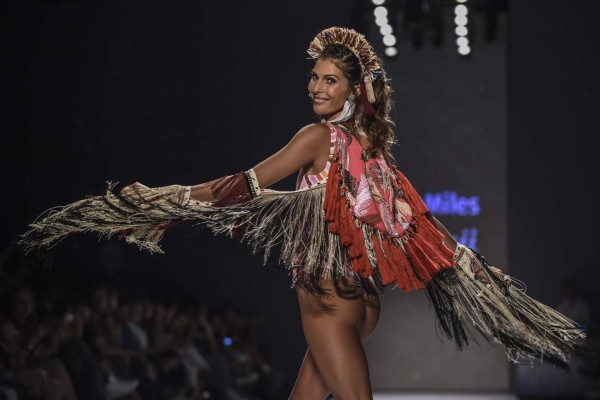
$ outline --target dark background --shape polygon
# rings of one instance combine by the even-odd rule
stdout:
[[[566,3],[554,1],[510,1],[508,74],[509,258],[511,271],[527,283],[528,293],[548,304],[554,305],[560,301],[563,278],[573,280],[577,292],[588,302],[596,327],[600,317],[600,293],[597,284],[600,273],[600,251],[599,214],[594,208],[598,194],[600,163],[600,60],[597,43],[600,36],[595,20],[600,14],[600,3],[592,1],[577,1]],[[576,393],[574,382],[550,367],[533,368],[523,365],[513,369],[513,385],[520,393],[541,395],[545,397]],[[598,341],[597,327],[592,340]]]
[[[599,28],[594,21],[600,14],[600,3],[592,1],[577,1],[568,3],[539,1],[527,2],[512,1],[510,5],[510,37],[508,58],[509,206],[509,251],[511,268],[526,280],[530,294],[550,303],[558,303],[561,280],[556,278],[572,278],[583,293],[589,297],[597,321],[600,316],[600,298],[596,283],[600,273],[600,215],[594,208],[600,174],[600,60],[597,43],[600,37]]]
[[[41,211],[105,190],[107,180],[129,183],[138,180],[152,187],[173,183],[193,184],[247,168],[283,146],[296,130],[314,120],[307,100],[305,75],[312,65],[305,60],[305,48],[314,34],[327,26],[364,24],[356,15],[362,6],[339,0],[324,2],[193,2],[185,3],[41,1],[2,4],[4,122],[0,147],[0,160],[4,178],[1,244],[6,247]],[[508,268],[527,284],[529,294],[553,306],[560,300],[562,278],[572,278],[598,320],[600,251],[599,218],[595,208],[600,167],[600,87],[598,50],[600,3],[593,1],[510,1],[506,73],[508,158]],[[261,311],[266,321],[265,341],[271,362],[293,377],[304,349],[296,303],[288,277],[269,262],[266,269],[238,243],[193,229],[173,229],[163,240],[166,255],[150,256],[115,240],[100,242],[90,235],[66,240],[55,249],[57,264],[51,272],[67,283],[85,287],[93,277],[107,279],[130,292],[192,296],[214,305],[226,303]],[[413,177],[419,165],[406,165]],[[388,63],[402,62],[401,55]],[[419,177],[411,178],[419,189]]]

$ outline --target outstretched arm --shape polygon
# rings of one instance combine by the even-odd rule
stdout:
[[[267,187],[286,177],[304,167],[309,168],[315,165],[325,164],[329,154],[330,138],[330,132],[327,126],[320,124],[311,124],[298,131],[288,144],[276,153],[253,167],[255,173],[261,188]],[[214,201],[215,197],[211,188],[215,181],[212,181],[191,186],[191,198],[202,201]]]
[[[432,221],[436,227],[444,236],[443,242],[450,250],[455,251],[457,244],[457,242],[441,222],[436,218],[432,215],[431,217]]]
[[[458,243],[440,221],[433,216],[431,216],[432,220],[439,231],[443,233],[444,237],[443,241],[446,246],[450,249],[455,252],[455,257],[457,252],[458,246],[457,248]],[[489,278],[483,268],[475,268],[471,267],[471,272],[479,279],[485,282],[489,282]],[[504,274],[501,269],[495,267],[491,267],[492,272],[499,278],[505,282],[506,284],[510,285],[511,281],[509,276]]]

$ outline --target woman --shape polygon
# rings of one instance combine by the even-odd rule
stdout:
[[[112,185],[106,195],[76,202],[32,225],[32,230],[24,235],[22,244],[28,247],[53,244],[70,232],[95,231],[107,236],[118,232],[129,242],[151,251],[161,251],[157,244],[166,228],[181,220],[196,220],[217,232],[240,236],[254,251],[263,250],[266,258],[275,245],[281,245],[280,259],[292,272],[308,348],[290,399],[323,399],[330,392],[338,399],[372,399],[368,368],[362,345],[376,326],[379,314],[379,295],[385,286],[394,285],[406,291],[425,289],[435,309],[441,329],[461,347],[469,341],[460,319],[466,317],[488,337],[503,344],[509,358],[516,361],[521,356],[540,357],[565,366],[583,335],[574,322],[531,298],[511,285],[510,278],[487,264],[477,253],[457,243],[439,221],[431,213],[405,176],[394,167],[390,148],[394,141],[394,125],[388,115],[391,107],[390,88],[380,60],[364,37],[353,30],[334,27],[320,32],[311,42],[308,52],[316,61],[311,73],[308,88],[314,111],[322,121],[302,128],[285,147],[250,170],[194,186],[173,185],[159,188],[149,188],[139,183],[127,186],[118,195],[111,193]],[[297,191],[277,192],[265,188],[300,169]]]

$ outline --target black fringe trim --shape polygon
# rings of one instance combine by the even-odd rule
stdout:
[[[443,269],[433,279],[426,283],[425,290],[426,295],[434,309],[437,320],[437,325],[449,340],[454,340],[459,350],[461,350],[469,344],[467,333],[456,309],[452,294],[447,291],[440,283],[441,280],[448,282],[452,285],[460,285],[456,275],[456,271],[449,269]]]

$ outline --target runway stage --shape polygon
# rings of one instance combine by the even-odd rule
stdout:
[[[519,400],[516,396],[511,394],[485,393],[461,393],[447,394],[425,393],[403,393],[399,394],[389,393],[374,393],[374,400]]]

